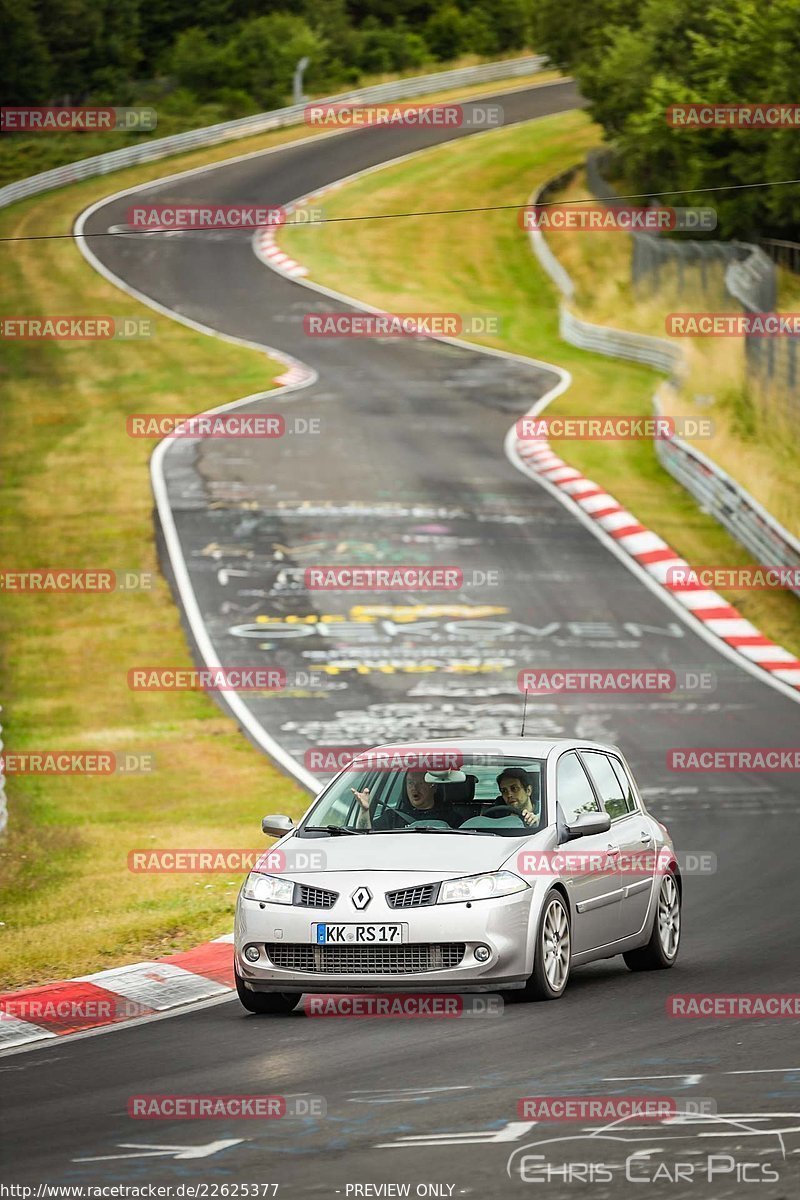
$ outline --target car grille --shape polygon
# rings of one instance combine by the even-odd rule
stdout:
[[[334,891],[302,884],[297,884],[295,889],[294,904],[298,906],[321,909],[329,909],[333,907],[339,894]]]
[[[455,967],[462,961],[466,948],[465,943],[408,944],[399,946],[333,946],[299,943],[266,943],[265,948],[268,958],[276,968],[312,974],[370,975],[399,975],[440,970]]]
[[[394,909],[413,908],[434,904],[438,884],[429,884],[405,888],[386,893],[387,904]]]

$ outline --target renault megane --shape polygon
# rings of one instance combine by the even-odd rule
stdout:
[[[671,968],[680,943],[682,880],[668,830],[648,813],[628,765],[617,747],[580,741],[523,739],[442,741],[380,747],[360,754],[326,786],[296,827],[285,815],[264,817],[262,831],[280,839],[246,879],[238,898],[235,923],[235,969],[238,994],[245,1008],[254,1013],[289,1013],[303,993],[516,991],[522,999],[554,999],[564,993],[572,967],[621,954],[631,971]]]

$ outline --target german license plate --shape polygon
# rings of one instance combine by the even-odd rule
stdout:
[[[312,927],[312,934],[315,944],[330,945],[358,944],[362,945],[399,944],[406,940],[406,926],[399,923],[342,924],[316,923]]]

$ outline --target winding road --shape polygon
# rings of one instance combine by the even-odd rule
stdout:
[[[720,1120],[684,1126],[694,1159],[708,1147],[757,1164],[780,1157],[780,1181],[749,1185],[732,1171],[678,1185],[667,1178],[651,1184],[651,1195],[789,1197],[800,1183],[800,1042],[796,1020],[672,1020],[665,1013],[670,993],[788,992],[798,988],[798,789],[790,774],[677,774],[666,767],[670,747],[790,746],[797,740],[798,704],[719,653],[539,485],[516,472],[502,452],[507,428],[557,381],[548,367],[432,339],[310,339],[302,322],[307,313],[348,308],[264,267],[241,235],[185,235],[89,239],[92,253],[108,275],[186,320],[264,348],[275,347],[312,369],[308,385],[251,400],[240,410],[319,420],[320,432],[279,439],[169,443],[160,466],[185,578],[217,662],[233,666],[281,665],[291,685],[283,692],[243,699],[249,732],[307,784],[326,774],[309,754],[317,746],[357,746],[424,736],[516,735],[521,713],[516,673],[528,667],[657,667],[711,675],[715,688],[649,696],[539,697],[529,704],[528,733],[615,741],[628,756],[655,816],[667,822],[680,850],[716,854],[716,872],[686,877],[684,945],[674,971],[634,976],[616,959],[577,971],[564,998],[554,1005],[509,1005],[501,1019],[370,1021],[246,1017],[235,999],[105,1033],[46,1044],[0,1060],[6,1176],[11,1181],[277,1183],[279,1198],[356,1195],[354,1184],[441,1185],[441,1195],[518,1195],[526,1187],[505,1172],[509,1153],[540,1138],[564,1136],[557,1126],[532,1127],[517,1114],[520,1097],[553,1094],[647,1094],[714,1101]],[[309,140],[164,181],[96,205],[82,225],[88,235],[122,223],[132,200],[283,204],[383,161],[471,133],[468,129],[384,130],[377,128]],[[326,1114],[275,1121],[133,1122],[125,1115],[129,1096],[138,1093],[280,1093],[324,1098]],[[300,585],[307,565],[359,562],[455,564],[476,581],[457,594],[311,595]],[[507,122],[531,121],[580,103],[571,82],[498,94]],[[200,1161],[159,1149],[227,1141]],[[628,1134],[660,1147],[669,1130],[653,1127]],[[601,1199],[620,1189],[596,1180],[592,1194]],[[573,1190],[551,1181],[550,1195]]]

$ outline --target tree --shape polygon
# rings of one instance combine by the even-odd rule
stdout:
[[[168,3],[144,3],[141,12],[141,32],[140,39],[144,68],[150,74],[154,74],[160,65],[164,64],[170,59],[179,35],[191,28],[198,28],[215,40],[219,40],[229,35],[234,17],[232,0],[168,0]]]
[[[636,28],[642,5],[634,0],[586,0],[582,3],[566,4],[561,0],[536,0],[531,15],[532,41],[537,51],[548,55],[554,64],[565,70],[573,71],[577,65],[592,61],[594,53],[598,47],[606,47],[618,27]]]
[[[169,64],[170,70],[181,87],[186,89],[202,101],[212,100],[219,90],[229,85],[232,79],[237,79],[236,60],[230,46],[214,44],[203,29],[191,28],[178,35]]]
[[[233,66],[232,79],[253,97],[260,108],[283,105],[291,93],[292,78],[297,62],[301,57],[308,56],[313,60],[321,51],[320,41],[302,18],[283,12],[277,12],[269,16],[252,19],[242,25],[227,44]]]
[[[535,19],[537,46],[574,73],[595,117],[617,149],[625,176],[636,192],[669,192],[671,204],[713,203],[717,210],[719,236],[751,239],[779,232],[796,237],[800,208],[800,190],[793,187],[736,187],[800,177],[800,149],[796,130],[713,127],[693,131],[670,126],[666,109],[675,104],[723,104],[790,100],[796,88],[796,65],[800,59],[797,0],[708,0],[701,6],[694,0],[645,0],[635,8],[626,0],[602,0],[562,12],[555,0],[541,0]]]
[[[426,42],[434,56],[441,61],[447,61],[456,58],[465,46],[465,21],[460,11],[452,4],[448,4],[435,11],[425,25],[424,34]]]
[[[497,49],[501,53],[525,47],[529,34],[528,14],[523,0],[493,0],[492,4],[483,9],[494,32]]]
[[[39,31],[36,15],[29,0],[0,0],[0,22],[4,31],[4,47],[0,62],[0,89],[6,106],[43,104],[49,96],[52,80],[52,65],[44,39]]]
[[[57,100],[66,99],[74,103],[80,103],[90,91],[92,72],[102,65],[100,56],[103,16],[101,8],[90,0],[62,0],[59,4],[48,9],[47,13],[39,15],[39,27],[46,43],[53,68],[52,86]]]
[[[142,57],[139,40],[140,30],[139,12],[140,0],[102,0],[100,6],[103,12],[103,20],[95,46],[88,84],[93,100],[101,99],[98,93],[103,92],[102,100],[112,104],[122,104],[133,99],[133,85]]]

